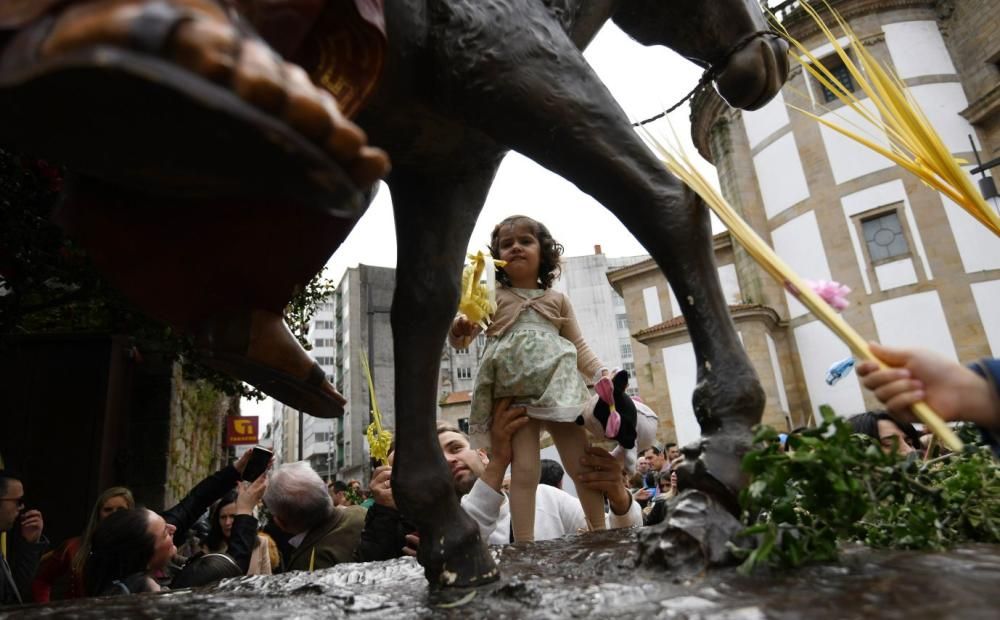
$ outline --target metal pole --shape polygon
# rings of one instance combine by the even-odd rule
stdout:
[[[367,336],[368,344],[367,349],[368,360],[367,360],[373,386],[377,385],[376,380],[374,341],[374,321],[375,309],[373,304],[372,287],[366,270],[365,277],[367,312]],[[369,404],[369,414],[364,429],[372,423],[373,409],[371,394],[368,395]],[[367,466],[370,467],[370,457]],[[362,467],[366,467],[363,463]]]
[[[979,183],[980,192],[985,200],[992,200],[997,211],[1000,213],[1000,203],[997,199],[997,191],[994,179],[986,175],[987,166],[984,166],[974,141],[972,134],[968,134],[968,138],[978,166],[973,171],[978,170],[981,176]]]

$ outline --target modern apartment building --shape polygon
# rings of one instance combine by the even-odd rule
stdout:
[[[347,270],[329,300],[320,307],[313,319],[310,331],[311,354],[324,370],[330,381],[347,400],[343,417],[329,420],[302,415],[300,440],[299,412],[278,403],[275,407],[275,446],[285,461],[306,459],[323,478],[368,480],[370,475],[369,452],[364,433],[371,421],[368,385],[359,356],[367,352],[383,423],[391,430],[395,425],[393,390],[394,380],[392,340],[389,313],[395,281],[394,269],[362,265]]]

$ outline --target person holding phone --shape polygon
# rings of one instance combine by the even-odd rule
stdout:
[[[260,446],[255,446],[249,453],[249,458],[242,472],[241,479],[251,483],[253,482],[273,465],[273,452]]]
[[[9,559],[0,554],[0,607],[31,602],[31,583],[37,570],[40,558],[48,544],[42,533],[44,526],[42,514],[37,510],[26,509],[24,487],[20,477],[6,470],[0,470],[0,536],[8,535],[19,524],[19,535],[9,536],[8,541]]]
[[[244,474],[254,452],[248,451],[235,463],[225,467],[200,482],[175,506],[159,514],[144,508],[117,511],[99,523],[93,534],[90,554],[84,566],[85,589],[88,596],[126,594],[159,590],[170,583],[172,576],[168,568],[176,553],[176,544],[183,541],[189,529],[212,504],[233,488]],[[267,476],[261,476],[249,487],[257,496],[247,501],[251,506],[256,505],[266,488]],[[230,543],[230,556],[245,556],[244,571],[249,561],[256,524],[255,520],[245,554],[233,550],[233,536]]]
[[[213,554],[230,553],[233,537],[239,535],[241,527],[245,527],[253,534],[250,538],[252,550],[246,575],[269,574],[277,573],[280,566],[280,556],[276,543],[267,533],[257,531],[257,520],[252,516],[256,504],[249,501],[241,504],[240,499],[242,488],[228,493],[214,505],[210,512],[209,520],[210,528],[209,533],[202,546],[202,551],[204,555]],[[243,482],[240,487],[249,487],[249,483]],[[266,490],[266,481],[259,486]]]

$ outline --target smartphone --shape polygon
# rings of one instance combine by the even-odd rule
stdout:
[[[256,446],[252,449],[252,453],[241,478],[246,481],[253,482],[265,472],[273,455],[271,451],[261,447]]]

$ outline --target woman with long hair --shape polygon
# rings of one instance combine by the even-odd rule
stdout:
[[[94,531],[84,569],[85,592],[89,596],[126,594],[161,590],[160,582],[169,583],[164,571],[176,554],[175,535],[179,540],[206,509],[235,486],[248,463],[251,451],[247,451],[237,462],[224,468],[200,482],[175,506],[160,514],[141,508],[117,512],[100,522]],[[229,546],[230,555],[243,571],[248,567],[257,522],[250,512],[259,504],[267,485],[267,475],[263,474],[253,484],[241,486],[237,499],[237,515]]]
[[[86,528],[81,536],[68,539],[59,547],[43,556],[32,587],[34,601],[41,603],[51,601],[54,584],[63,577],[69,575],[69,583],[62,598],[73,599],[85,596],[84,589],[83,568],[90,550],[93,533],[101,521],[117,511],[133,509],[136,505],[131,491],[125,487],[116,486],[106,490],[99,496],[92,509]]]
[[[209,520],[209,533],[202,545],[202,549],[205,554],[218,554],[228,552],[233,526],[236,520],[238,492],[234,490],[225,495],[211,509]],[[278,570],[280,563],[280,557],[276,543],[270,536],[263,532],[257,532],[253,545],[253,550],[247,575],[272,574]]]
[[[164,569],[177,550],[172,540],[176,528],[154,512],[143,508],[115,512],[97,525],[91,541],[91,549],[85,564],[84,576],[86,595],[93,596],[158,591],[159,587],[152,575]]]

